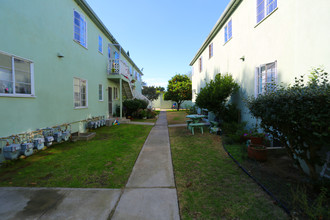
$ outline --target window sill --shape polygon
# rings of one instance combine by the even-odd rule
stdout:
[[[98,51],[102,56],[103,54],[103,52],[99,51]]]
[[[87,45],[85,46],[87,47],[84,46],[78,41],[74,39],[72,40],[82,47],[87,50],[88,50]]]
[[[75,110],[83,109],[87,109],[89,107],[87,106],[85,107],[74,107]]]
[[[231,37],[231,38],[227,40],[228,41],[224,43],[223,46],[224,46],[229,42],[230,42],[233,37]]]
[[[34,95],[30,95],[16,94],[0,94],[0,97],[4,97],[19,98],[36,98],[36,96]]]
[[[278,7],[276,8],[269,14],[255,25],[254,28],[256,28],[258,26],[265,20],[270,16],[276,11],[278,10]]]

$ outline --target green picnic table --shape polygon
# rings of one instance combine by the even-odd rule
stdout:
[[[204,115],[192,114],[194,115],[188,115],[185,117],[190,119],[188,120],[187,121],[187,127],[190,131],[191,129],[191,131],[194,136],[194,129],[195,127],[199,127],[201,130],[202,135],[203,133],[203,127],[207,124],[203,123],[200,123],[200,121],[202,118],[206,118],[208,116]]]

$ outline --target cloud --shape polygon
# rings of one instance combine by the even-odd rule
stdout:
[[[168,82],[168,80],[167,79],[157,78],[145,78],[144,80],[147,84],[147,86],[160,86],[165,88],[166,90]]]

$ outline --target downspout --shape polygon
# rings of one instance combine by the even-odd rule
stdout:
[[[120,101],[120,119],[122,119],[122,111],[123,107],[122,94],[122,80],[120,77],[120,91],[119,95]]]

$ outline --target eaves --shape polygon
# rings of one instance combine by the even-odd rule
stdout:
[[[207,38],[202,45],[195,56],[190,63],[190,66],[192,66],[201,55],[202,53],[207,47],[225,24],[230,17],[239,5],[243,0],[231,0],[230,2],[222,14],[213,28]]]
[[[120,45],[119,43],[110,32],[103,23],[100,19],[88,4],[85,0],[74,0],[79,6],[88,16],[93,22],[113,44],[117,44]],[[133,61],[127,54],[126,52],[122,47],[121,52],[122,50],[122,55],[135,67],[142,76],[143,74],[137,66]]]

